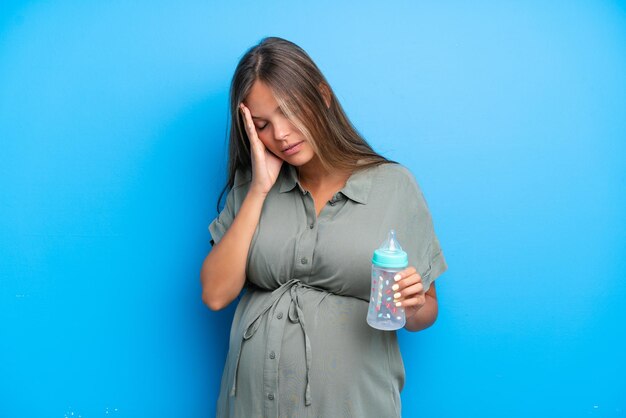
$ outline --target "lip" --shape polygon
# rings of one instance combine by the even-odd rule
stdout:
[[[285,155],[292,155],[298,152],[299,152],[300,149],[304,141],[303,141],[296,143],[289,146],[281,150]]]

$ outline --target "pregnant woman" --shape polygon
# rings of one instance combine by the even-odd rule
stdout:
[[[393,228],[409,257],[409,266],[396,276],[394,303],[406,311],[406,330],[419,331],[435,323],[438,307],[434,281],[447,267],[426,202],[414,176],[403,166],[376,153],[351,124],[326,79],[305,51],[287,40],[270,36],[248,50],[237,65],[229,91],[231,119],[226,204],[209,226],[213,247],[200,269],[204,303],[214,311],[226,307],[243,292],[234,315],[217,408],[217,417],[400,417],[401,411],[400,393],[404,385],[405,373],[395,331],[378,331],[367,324],[372,254]]]

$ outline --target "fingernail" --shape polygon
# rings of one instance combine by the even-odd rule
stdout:
[[[397,302],[395,305],[396,307],[400,307],[401,306],[401,302]]]
[[[394,296],[395,299],[399,299],[401,297],[401,293],[397,292],[399,293],[395,293]]]
[[[401,278],[402,277],[398,274],[394,276],[394,280],[397,281],[399,281]]]
[[[399,285],[398,284],[394,284],[392,287],[392,290],[395,291],[399,289]]]

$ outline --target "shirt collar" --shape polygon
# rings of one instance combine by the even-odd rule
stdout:
[[[280,187],[280,193],[284,193],[293,190],[297,186],[299,187],[301,192],[305,192],[298,181],[298,175],[296,169],[291,164],[283,163],[280,174],[280,178],[281,182]]]
[[[338,192],[344,195],[351,200],[361,204],[367,204],[372,183],[373,175],[370,168],[363,169],[354,171],[348,179],[344,187]],[[299,182],[296,168],[290,164],[284,163],[280,175],[280,193],[288,192],[292,190],[297,186],[303,194],[305,191]]]

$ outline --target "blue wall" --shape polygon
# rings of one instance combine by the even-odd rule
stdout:
[[[284,36],[305,48],[326,75],[355,125],[381,153],[412,168],[427,198],[450,269],[437,281],[441,313],[435,326],[421,333],[399,333],[408,377],[402,396],[405,417],[617,417],[626,415],[626,49],[626,4],[617,1],[485,2],[367,2],[338,5],[328,0],[307,4],[251,2],[59,1],[2,2],[0,15],[0,417],[204,417],[213,415],[234,306],[214,314],[201,304],[198,270],[210,247],[207,226],[215,215],[216,198],[224,181],[227,95],[230,77],[243,51],[266,35]]]

